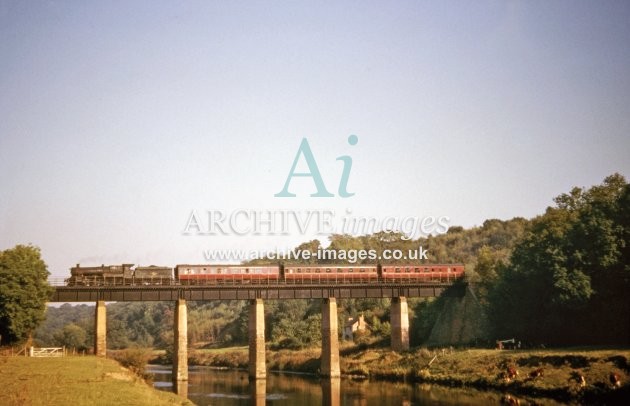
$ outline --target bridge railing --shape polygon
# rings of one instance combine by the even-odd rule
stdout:
[[[48,282],[50,286],[66,286],[65,279],[67,278],[55,277],[51,277],[53,278],[48,278]]]
[[[446,273],[437,275],[407,274],[390,274],[380,277],[376,275],[356,274],[296,274],[286,275],[286,278],[280,278],[276,275],[232,275],[224,277],[214,277],[176,280],[169,278],[105,278],[94,276],[79,278],[50,278],[48,283],[52,286],[85,287],[140,287],[181,286],[237,286],[294,285],[315,284],[319,285],[332,284],[392,284],[445,283],[449,284],[460,278],[460,274],[450,274]]]

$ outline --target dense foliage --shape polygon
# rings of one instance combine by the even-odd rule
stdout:
[[[508,264],[490,264],[496,282],[490,292],[489,314],[497,331],[507,335],[513,335],[529,341],[558,344],[587,343],[630,343],[630,301],[627,296],[630,289],[630,258],[628,240],[630,229],[630,187],[621,175],[611,175],[600,185],[589,189],[575,188],[568,194],[563,194],[555,199],[556,205],[547,209],[545,214],[534,219],[528,232],[516,246]]]
[[[51,288],[46,280],[49,274],[46,265],[41,257],[39,248],[33,246],[17,245],[16,247],[0,252],[0,341],[4,344],[8,344],[21,341],[29,337],[44,318],[45,312],[45,305],[51,294]]]

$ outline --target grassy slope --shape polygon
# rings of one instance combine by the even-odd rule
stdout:
[[[4,389],[0,390],[0,405],[112,405],[116,404],[127,405],[179,405],[190,404],[187,400],[170,393],[155,390],[112,360],[93,357],[33,358],[23,357],[0,357],[0,386]]]
[[[475,349],[441,353],[421,350],[399,355],[386,350],[369,350],[355,354],[343,359],[342,368],[351,373],[364,373],[372,377],[393,379],[400,378],[462,386],[471,386],[510,390],[523,393],[545,395],[560,398],[580,397],[585,393],[596,395],[613,391],[608,379],[610,372],[617,372],[621,377],[621,384],[627,388],[630,383],[630,350],[581,349],[504,351]],[[501,377],[501,373],[506,371],[509,365],[519,371],[519,376],[513,380],[507,381]],[[533,379],[529,377],[529,373],[539,368],[544,369],[544,377]],[[581,390],[576,379],[578,373],[585,376],[587,386]],[[431,365],[427,366],[437,353],[438,356]]]

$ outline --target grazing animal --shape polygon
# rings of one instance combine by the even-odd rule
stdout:
[[[512,366],[509,366],[507,369],[507,376],[511,379],[515,379],[519,374],[518,370],[516,370],[516,368]]]
[[[539,368],[531,372],[530,373],[529,375],[531,379],[535,379],[544,376],[544,372],[543,368]]]
[[[501,398],[500,403],[506,405],[520,405],[520,401],[516,398],[515,398],[508,394],[506,394]]]
[[[586,379],[584,375],[581,371],[572,371],[571,374],[569,381],[572,382],[573,380],[576,384],[577,382],[578,388],[579,390],[583,389],[587,386],[586,381]]]
[[[507,382],[505,383],[509,383],[511,380],[511,379],[508,374],[509,373],[504,372],[500,372],[497,377],[498,380],[501,380]]]
[[[582,388],[586,387],[586,380],[584,375],[580,374],[579,377],[579,381],[578,381],[580,388]]]
[[[609,376],[609,380],[612,386],[616,388],[618,388],[621,386],[620,375],[614,372],[611,372]]]

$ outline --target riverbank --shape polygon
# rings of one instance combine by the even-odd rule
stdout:
[[[356,379],[383,380],[430,383],[453,387],[466,387],[495,390],[520,396],[535,397],[546,397],[567,402],[618,404],[627,402],[630,397],[630,350],[579,348],[532,350],[489,350],[483,349],[441,350],[416,349],[401,354],[395,353],[386,348],[363,348],[352,345],[344,345],[341,349],[341,370],[343,375]],[[320,349],[314,348],[297,351],[293,350],[267,351],[267,366],[269,370],[318,373]],[[190,365],[202,365],[229,368],[247,368],[248,360],[247,347],[191,350],[189,358]],[[610,383],[610,374],[616,374],[619,378],[619,386]]]
[[[55,358],[33,358],[21,357],[0,357],[0,404],[9,406],[42,405],[117,405],[193,405],[188,400],[171,393],[156,390],[128,370],[122,367],[116,361],[91,356],[79,357],[70,356]]]

